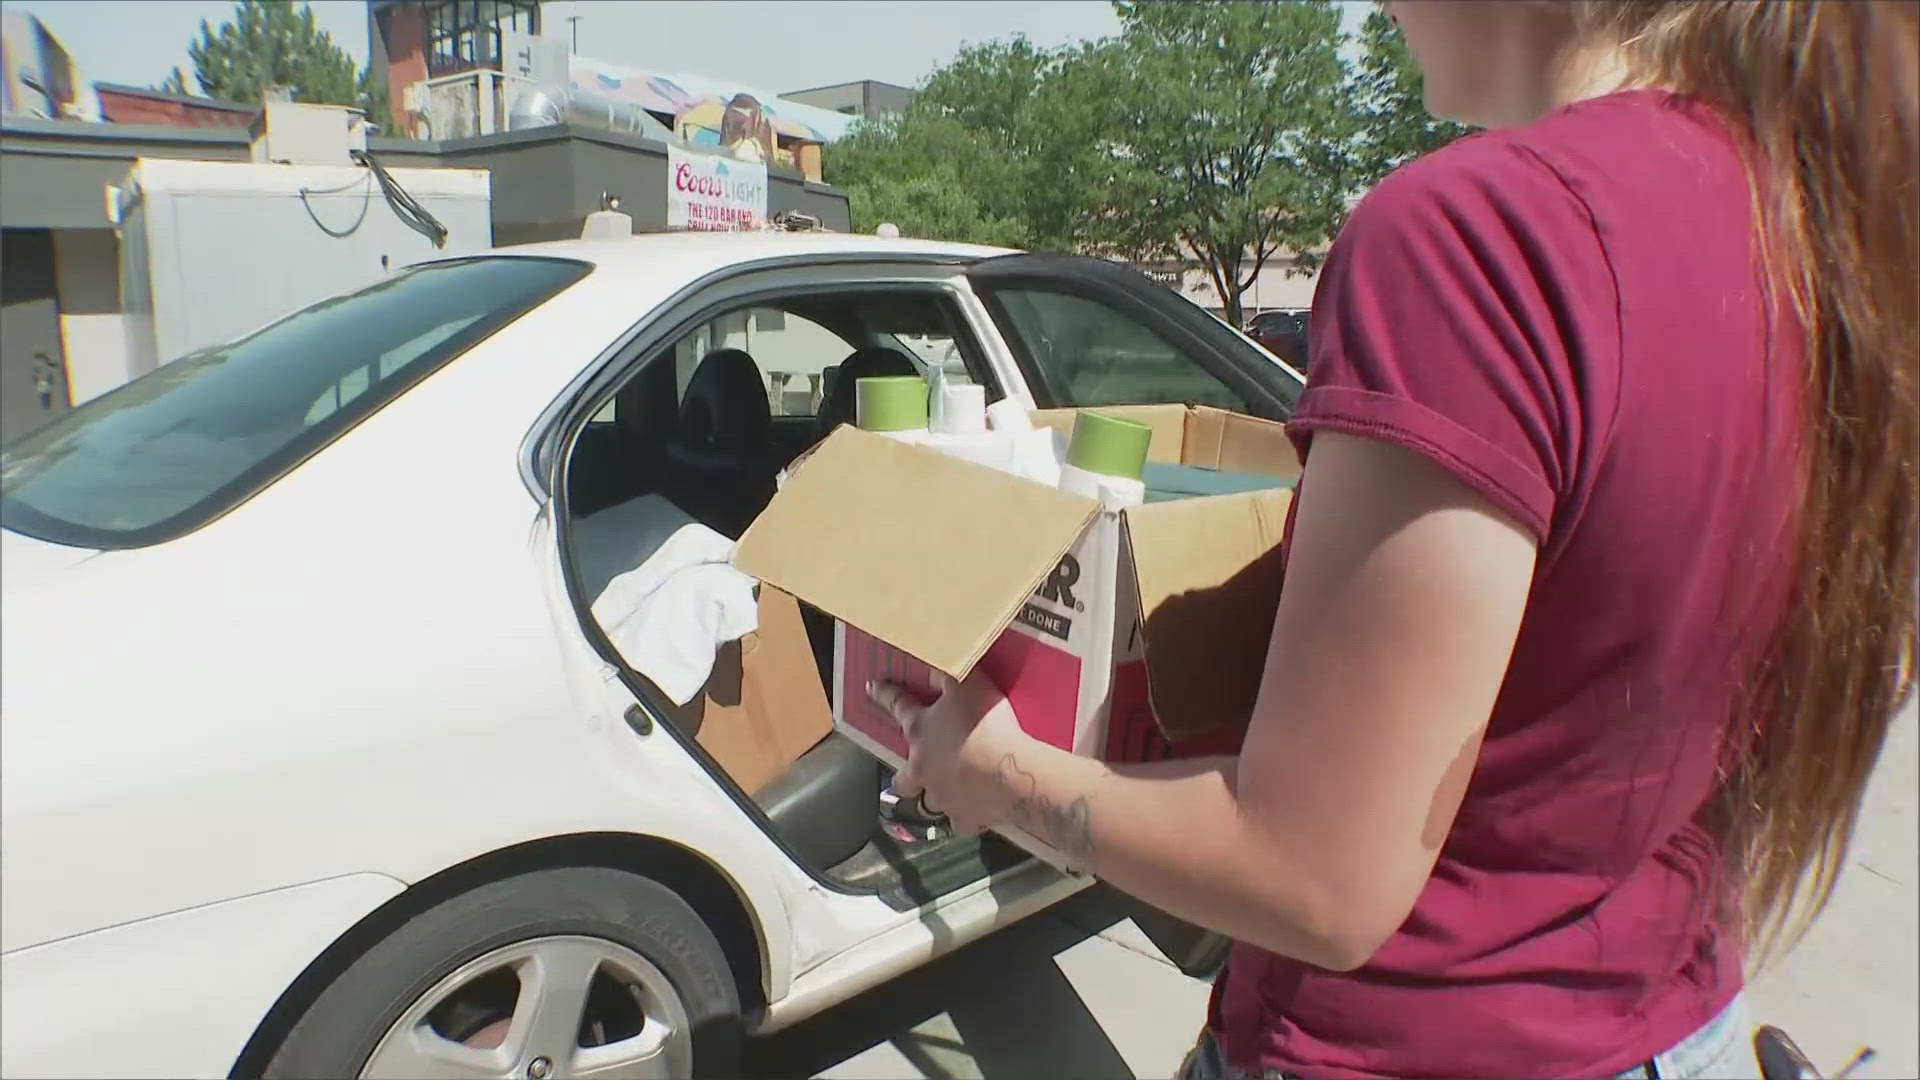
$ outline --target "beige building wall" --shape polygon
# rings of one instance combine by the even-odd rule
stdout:
[[[1250,314],[1258,310],[1273,308],[1310,308],[1318,278],[1317,271],[1289,273],[1296,265],[1295,259],[1287,254],[1271,257],[1242,297],[1243,312]],[[1195,260],[1189,259],[1180,264],[1170,262],[1135,264],[1139,269],[1172,288],[1177,274],[1179,292],[1193,304],[1218,313],[1225,307],[1213,286],[1211,276]]]

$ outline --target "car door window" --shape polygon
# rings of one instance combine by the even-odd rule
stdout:
[[[1193,357],[1135,319],[1106,303],[1067,293],[1033,288],[1002,288],[993,293],[1029,366],[1028,376],[1046,387],[1043,402],[1058,407],[1170,403],[1209,405],[1242,412],[1250,411],[1246,400]]]
[[[697,365],[712,351],[729,348],[740,349],[753,358],[767,392],[774,417],[811,417],[817,414],[825,372],[841,361],[854,346],[829,329],[804,317],[778,308],[762,307],[730,312],[704,323],[682,339],[675,351],[677,391],[682,397]]]
[[[891,340],[899,350],[917,359],[929,373],[938,370],[947,382],[958,384],[974,382],[965,360],[961,342],[948,332],[897,334]]]

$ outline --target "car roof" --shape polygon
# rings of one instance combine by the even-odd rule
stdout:
[[[728,267],[774,259],[817,257],[830,258],[870,258],[880,261],[944,261],[967,263],[1016,252],[1009,249],[936,241],[824,232],[791,232],[768,230],[728,232],[670,232],[639,234],[629,238],[601,240],[568,240],[495,248],[489,255],[568,258],[587,262],[618,277],[667,275],[684,282]]]

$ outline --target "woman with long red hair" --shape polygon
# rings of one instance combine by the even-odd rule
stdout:
[[[1913,690],[1920,527],[1920,234],[1915,3],[1770,0],[1427,1],[1387,4],[1421,68],[1430,111],[1487,129],[1402,168],[1359,204],[1326,261],[1314,306],[1310,382],[1290,427],[1303,461],[1263,689],[1238,756],[1115,767],[1036,744],[985,682],[951,685],[931,704],[876,686],[914,745],[900,782],[967,828],[1010,822],[1044,837],[1118,888],[1237,940],[1187,1077],[1720,1077],[1754,1073],[1740,997],[1747,967],[1793,939],[1830,894],[1891,719]]]

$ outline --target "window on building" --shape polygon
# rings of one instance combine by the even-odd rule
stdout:
[[[537,35],[540,29],[538,4],[532,0],[441,0],[426,7],[428,31],[428,72],[430,77],[455,74],[479,68],[498,69],[501,65],[503,31],[521,31]]]

